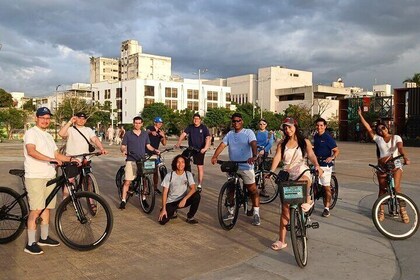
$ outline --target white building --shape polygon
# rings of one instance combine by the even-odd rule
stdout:
[[[24,93],[22,92],[10,92],[11,95],[13,100],[13,105],[17,108],[22,108],[23,105],[26,101],[24,97]]]

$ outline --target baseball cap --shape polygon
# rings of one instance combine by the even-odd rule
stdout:
[[[163,119],[162,118],[158,116],[159,117],[155,117],[154,120],[155,123],[163,123]]]
[[[83,112],[79,112],[74,115],[78,117],[81,118],[79,117],[87,118],[86,114]]]
[[[294,125],[295,127],[298,123],[295,119],[291,117],[287,117],[287,118],[283,120],[282,126],[284,127],[285,125],[290,126]]]
[[[49,114],[47,115],[53,116],[53,115],[50,110],[46,107],[41,107],[37,109],[36,113],[36,117],[38,117],[43,116]]]

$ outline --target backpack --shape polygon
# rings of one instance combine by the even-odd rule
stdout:
[[[188,176],[187,172],[189,172],[189,171],[185,171],[187,182],[187,187],[189,187],[189,183]],[[171,183],[173,174],[173,171],[171,171],[170,179],[169,183]]]

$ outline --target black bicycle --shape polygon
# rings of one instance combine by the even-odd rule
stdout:
[[[113,215],[109,204],[100,196],[94,193],[76,191],[76,186],[68,180],[79,173],[79,168],[72,163],[66,162],[60,167],[62,171],[62,175],[49,181],[46,186],[56,184],[53,190],[46,200],[45,205],[48,205],[62,187],[66,187],[69,192],[69,196],[60,203],[56,211],[55,218],[55,229],[60,239],[70,248],[82,251],[92,250],[99,247],[107,240],[111,233],[113,226]],[[0,244],[11,242],[20,236],[24,229],[29,215],[29,208],[24,176],[25,171],[18,169],[11,169],[8,173],[21,177],[23,189],[24,193],[20,194],[10,188],[4,187],[0,187]],[[93,201],[98,208],[93,212],[90,206]],[[36,221],[39,225],[42,219],[38,216]],[[57,162],[49,162],[53,165]],[[46,209],[44,208],[39,215]]]
[[[376,171],[386,175],[387,189],[386,187],[387,192],[379,197],[375,202],[372,209],[372,219],[375,226],[380,233],[386,237],[395,240],[401,240],[406,239],[415,234],[419,227],[418,218],[419,211],[417,206],[411,198],[404,194],[396,192],[393,172],[395,169],[395,162],[399,161],[403,164],[401,161],[402,155],[401,155],[387,161],[384,166],[374,165],[370,164],[368,165],[376,170]]]
[[[155,171],[156,165],[156,159],[152,158],[151,159],[151,155],[146,155],[141,157],[136,161],[137,167],[137,176],[131,183],[128,190],[126,200],[127,202],[134,195],[138,197],[141,208],[144,212],[148,214],[152,212],[154,208],[155,202],[155,193],[154,188],[151,177]],[[123,187],[125,179],[125,166],[121,166],[117,172],[115,179],[119,198],[122,199],[122,195]]]
[[[247,161],[227,161],[217,160],[217,163],[221,165],[221,171],[227,174],[228,179],[221,188],[218,199],[218,219],[222,228],[226,230],[231,230],[235,226],[239,213],[239,209],[242,205],[247,216],[252,216],[253,210],[250,204],[248,190],[241,182],[241,176],[237,173],[238,169],[238,164],[247,163]]]
[[[255,177],[256,184],[260,197],[260,203],[265,204],[269,203],[275,200],[278,194],[278,186],[275,182],[277,175],[270,171],[273,158],[268,157],[268,153],[264,153],[263,155],[259,157],[254,165]],[[259,149],[264,147],[260,146]]]
[[[186,171],[190,171],[191,173],[191,169],[193,164],[193,156],[201,152],[201,150],[190,146],[182,146],[182,145],[178,147],[181,149],[183,149],[182,154],[189,162],[189,170],[186,169]]]

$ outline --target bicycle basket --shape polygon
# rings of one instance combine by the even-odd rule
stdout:
[[[285,181],[280,184],[281,198],[282,203],[291,204],[293,204],[292,205],[305,203],[306,199],[306,189],[307,185],[306,181]]]
[[[238,168],[238,164],[230,161],[226,161],[221,164],[221,171],[224,172],[232,173],[237,172]]]
[[[79,174],[80,170],[76,163],[72,163],[64,167],[64,171],[67,177],[67,178],[71,178],[75,177]]]
[[[155,159],[148,159],[148,160],[137,162],[137,167],[140,172],[140,174],[153,174],[155,171],[156,163]]]

